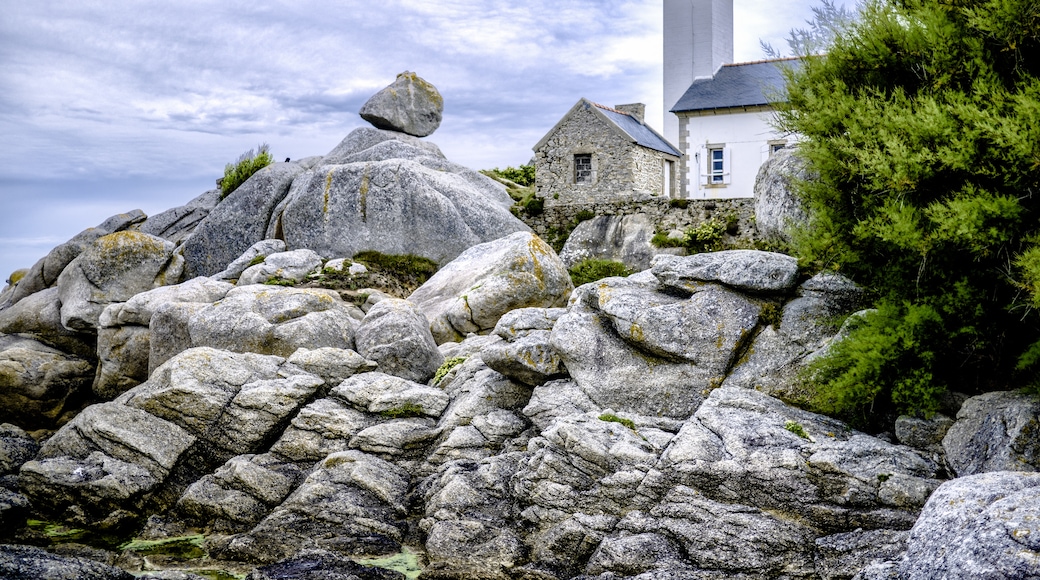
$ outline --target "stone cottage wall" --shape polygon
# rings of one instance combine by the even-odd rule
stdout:
[[[647,150],[621,138],[588,104],[580,107],[561,124],[540,150],[535,152],[535,164],[538,177],[537,195],[544,199],[545,208],[559,205],[608,203],[626,200],[640,200],[660,196],[663,190],[661,182],[661,161],[648,159],[644,154]],[[575,154],[591,154],[593,177],[592,183],[576,184],[574,177],[574,158]],[[658,175],[651,178],[654,166]]]

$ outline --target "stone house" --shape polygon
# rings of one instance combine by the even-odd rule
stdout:
[[[664,0],[664,134],[678,146],[683,155],[679,169],[680,181],[678,197],[685,199],[753,198],[754,182],[759,169],[772,153],[793,141],[793,137],[779,134],[771,125],[774,103],[783,99],[784,82],[781,66],[798,66],[798,60],[787,59],[733,64],[733,0]]]
[[[647,199],[675,197],[678,191],[678,168],[682,153],[644,122],[645,104],[620,105],[610,108],[581,98],[535,146],[536,190],[546,207],[557,205],[586,205]]]

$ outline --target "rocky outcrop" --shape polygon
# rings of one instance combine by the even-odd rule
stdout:
[[[1005,471],[1040,471],[1040,396],[1023,392],[999,391],[976,396],[966,401],[957,414],[957,421],[950,427],[942,441],[948,462],[958,476],[962,477],[986,472]]]
[[[755,227],[761,239],[773,243],[790,243],[792,227],[804,224],[808,218],[805,209],[795,192],[794,181],[808,179],[805,163],[797,156],[797,148],[783,148],[773,153],[760,168],[754,185],[755,209]]]
[[[138,227],[140,232],[165,239],[175,244],[179,244],[189,237],[194,230],[209,214],[221,200],[221,192],[218,188],[204,193],[183,206],[171,209],[149,217]]]
[[[421,311],[412,302],[396,299],[383,299],[369,309],[357,330],[356,339],[358,352],[363,356],[376,362],[380,371],[410,380],[424,382],[430,379],[445,360],[439,351],[429,328],[429,324]]]
[[[348,138],[337,150],[344,163],[322,165],[295,178],[286,198],[274,216],[275,224],[273,234],[283,238],[290,249],[307,248],[327,257],[351,256],[367,250],[390,254],[414,254],[445,264],[470,247],[511,233],[530,229],[508,212],[510,199],[502,187],[489,178],[459,166],[399,139],[396,135],[383,133],[387,140],[373,144],[370,137]],[[352,151],[351,147],[368,147]]]
[[[560,258],[569,269],[585,259],[593,259],[619,261],[632,271],[638,272],[650,268],[652,259],[660,252],[651,243],[655,228],[645,213],[622,216],[598,216],[581,222],[570,234],[560,254]]]
[[[1040,578],[1040,547],[1036,540],[1040,532],[1040,473],[993,472],[964,477],[945,483],[932,495],[910,533],[906,554],[899,565],[899,577],[914,580],[936,578],[972,578],[987,579],[1010,578]]]
[[[360,111],[360,116],[380,129],[397,131],[418,137],[427,137],[439,127],[443,110],[443,99],[435,87],[414,73],[406,71],[398,75],[394,83],[378,92],[365,103]]]
[[[471,333],[487,332],[493,329],[502,315],[514,309],[526,307],[556,307],[565,305],[573,287],[567,270],[556,254],[544,241],[530,233],[518,232],[494,241],[474,246],[442,268],[408,298],[425,313],[437,343],[456,341]]]
[[[273,253],[265,256],[262,261],[245,269],[240,275],[237,283],[241,285],[262,284],[272,281],[293,284],[303,282],[309,274],[319,269],[323,260],[316,252],[306,249],[293,250],[295,251]]]
[[[52,427],[63,420],[65,413],[76,410],[82,403],[89,391],[93,373],[93,365],[87,361],[50,347],[37,341],[12,335],[0,335],[0,422],[11,422],[29,429]]]
[[[134,580],[134,575],[115,567],[85,558],[52,554],[41,548],[28,546],[0,545],[0,576],[9,580]]]

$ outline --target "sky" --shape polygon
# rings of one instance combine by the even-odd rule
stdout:
[[[475,169],[522,165],[531,159],[533,145],[582,97],[607,105],[646,102],[648,123],[660,130],[662,119],[662,0],[420,0],[248,1],[58,0],[43,2],[0,0],[4,16],[0,21],[0,287],[14,269],[29,267],[56,245],[118,213],[140,208],[149,216],[186,203],[212,187],[227,163],[265,142],[276,160],[326,154],[354,128],[368,125],[356,113],[369,98],[408,69],[436,86],[445,100],[442,126],[430,137],[451,160]],[[784,49],[790,29],[804,27],[817,0],[734,0],[735,62],[764,59],[760,39]]]

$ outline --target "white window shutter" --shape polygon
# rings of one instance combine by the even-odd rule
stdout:
[[[732,184],[732,161],[731,148],[726,146],[723,150],[723,163],[724,165],[723,184]]]
[[[709,163],[710,163],[709,156],[709,152],[706,146],[701,146],[698,153],[700,178],[699,182],[702,186],[710,184]]]

